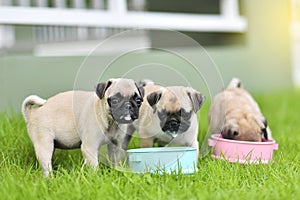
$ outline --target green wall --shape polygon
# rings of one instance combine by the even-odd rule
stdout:
[[[0,53],[0,111],[6,110],[12,108],[19,111],[22,100],[27,96],[31,94],[36,94],[42,97],[46,98],[59,92],[74,89],[86,89],[93,90],[97,81],[105,80],[110,77],[115,77],[128,72],[130,77],[136,75],[134,79],[147,78],[152,78],[162,83],[165,78],[167,84],[181,84],[185,85],[187,80],[193,86],[207,95],[211,98],[216,90],[212,93],[205,85],[205,81],[198,78],[190,67],[189,64],[176,59],[166,52],[155,51],[153,52],[138,52],[110,64],[114,66],[101,77],[100,73],[104,71],[106,67],[104,63],[108,63],[113,58],[110,56],[91,56],[86,63],[84,57],[35,57],[31,55],[24,55],[9,53]],[[232,77],[238,77],[242,79],[246,88],[256,93],[287,89],[292,87],[291,74],[291,63],[289,23],[289,1],[281,0],[245,0],[241,2],[241,9],[248,22],[248,29],[246,33],[240,35],[232,34],[215,34],[214,37],[225,37],[221,40],[231,40],[231,42],[225,43],[220,42],[220,45],[208,43],[204,46],[212,60],[212,62],[205,56],[203,63],[208,67],[212,67],[217,66],[226,85]],[[166,75],[167,72],[158,71],[160,66],[149,66],[146,73],[137,70],[132,74],[130,70],[143,63],[150,63],[154,61],[160,61],[180,72],[186,77],[191,76],[189,80],[181,79],[175,74]],[[185,48],[181,51],[193,59],[197,59],[204,52],[190,48]],[[204,77],[213,83],[214,76]],[[196,36],[202,38],[206,38],[207,34]],[[218,90],[222,89],[221,85],[217,83]],[[75,78],[79,71],[79,77]],[[208,36],[207,40],[212,40]],[[84,68],[80,67],[84,63]]]
[[[208,50],[218,65],[222,73],[226,82],[230,76],[230,75],[237,76],[246,81],[245,85],[253,90],[265,92],[269,89],[282,89],[292,86],[291,73],[291,53],[290,42],[291,42],[289,26],[290,20],[290,1],[282,0],[265,0],[261,1],[257,0],[242,0],[243,10],[248,20],[248,30],[246,34],[246,39],[244,44],[224,47],[213,47]]]

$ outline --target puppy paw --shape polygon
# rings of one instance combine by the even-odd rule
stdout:
[[[234,139],[237,135],[238,137],[239,132],[238,134],[238,129],[234,127],[230,126],[224,126],[222,130],[221,129],[221,134],[223,138],[228,139]]]

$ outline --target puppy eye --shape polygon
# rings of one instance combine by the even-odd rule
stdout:
[[[180,114],[182,118],[189,119],[191,116],[191,112],[186,112],[185,110],[181,110]]]
[[[113,105],[117,105],[119,103],[119,99],[115,98],[111,99],[110,100],[110,104]]]
[[[140,106],[142,103],[142,99],[140,98],[136,98],[136,100],[135,100],[137,105]]]

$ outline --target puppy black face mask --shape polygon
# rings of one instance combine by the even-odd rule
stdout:
[[[136,92],[133,96],[129,97],[122,96],[120,93],[118,93],[108,98],[107,101],[110,107],[110,113],[114,120],[118,122],[119,123],[130,123],[132,122],[139,117],[139,108],[141,105],[143,100]]]
[[[169,112],[164,109],[158,112],[158,116],[160,120],[160,124],[162,131],[172,136],[172,137],[176,137],[177,135],[187,131],[190,126],[190,120],[192,112],[193,111],[188,112],[184,109],[182,108],[176,112]]]

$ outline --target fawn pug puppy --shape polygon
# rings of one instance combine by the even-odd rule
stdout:
[[[171,144],[195,147],[199,149],[197,138],[198,134],[198,127],[197,112],[201,107],[205,100],[205,97],[200,93],[189,87],[176,86],[166,87],[156,85],[147,83],[144,88],[145,92],[144,101],[140,110],[140,117],[133,124],[133,126],[129,126],[128,136],[130,136],[136,128],[140,137],[140,147],[152,147],[156,141],[160,147],[168,144],[173,145]],[[126,146],[123,147],[125,150]]]
[[[262,141],[262,138],[269,139],[271,138],[271,134],[270,130],[267,125],[267,121],[261,112],[259,106],[248,92],[241,87],[241,81],[235,77],[230,83],[226,89],[222,92],[216,95],[213,101],[209,111],[209,127],[211,134],[217,133],[221,133],[223,138],[237,140],[258,142]]]
[[[22,110],[27,126],[29,136],[34,146],[36,155],[46,177],[52,169],[51,160],[55,148],[68,149],[78,148],[80,147],[86,163],[96,169],[98,165],[98,152],[100,147],[104,144],[108,144],[108,151],[112,162],[115,166],[124,155],[124,151],[120,151],[127,129],[127,125],[131,123],[139,117],[139,109],[143,100],[144,91],[142,87],[138,87],[134,81],[129,79],[111,79],[106,82],[98,84],[95,92],[75,91],[70,91],[58,94],[46,100],[34,95],[28,97],[23,101]]]

